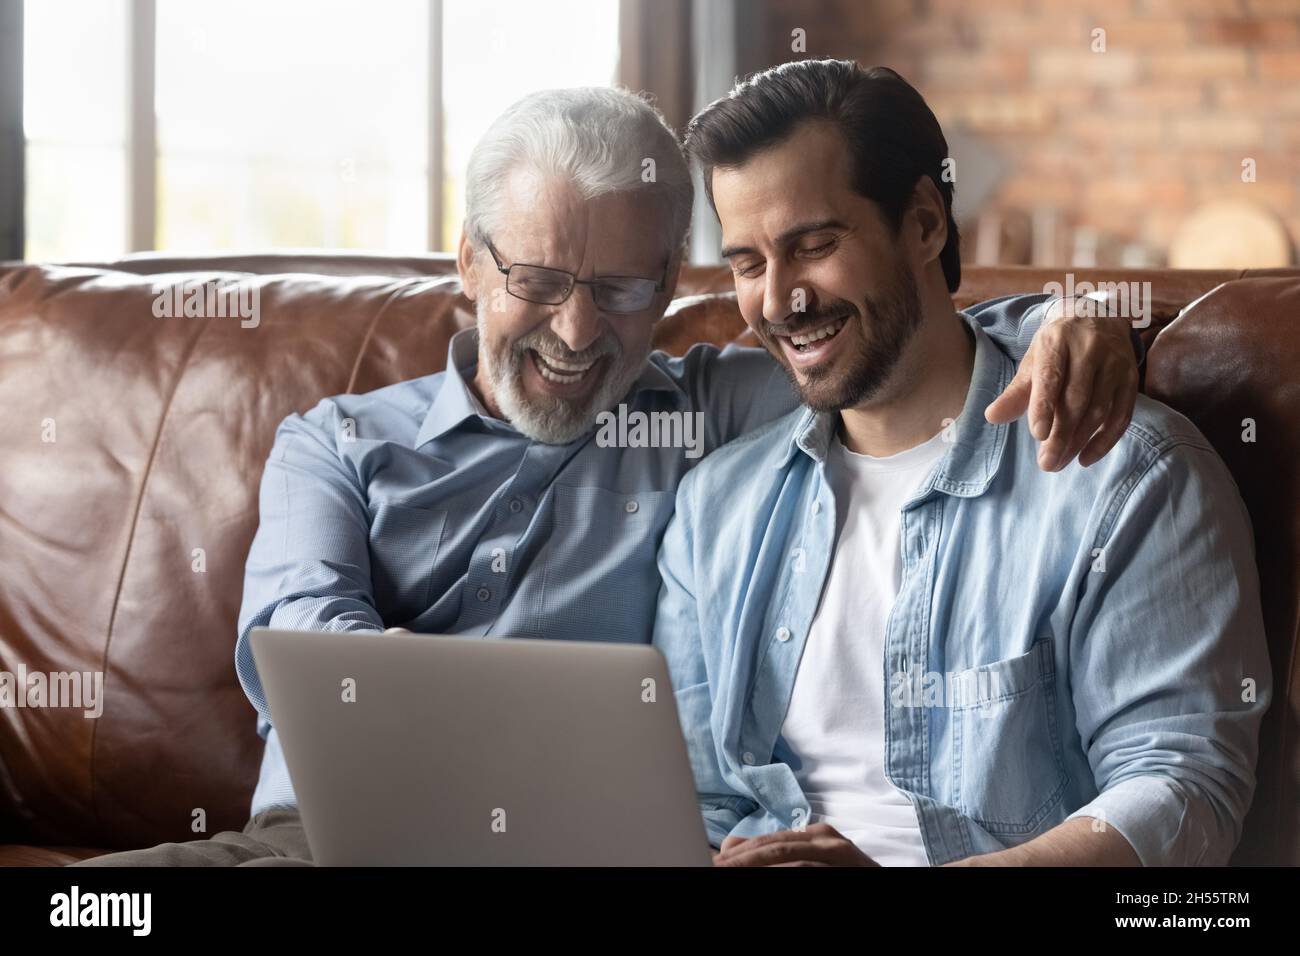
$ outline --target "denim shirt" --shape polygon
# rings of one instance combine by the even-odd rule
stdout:
[[[239,680],[258,714],[257,731],[267,742],[251,813],[297,803],[247,638],[254,627],[375,633],[393,625],[424,633],[649,643],[659,585],[656,558],[681,477],[716,447],[789,413],[799,402],[780,366],[762,349],[698,345],[679,358],[655,351],[623,402],[631,414],[690,416],[703,430],[702,449],[641,445],[603,446],[595,429],[564,446],[532,441],[508,423],[483,414],[469,386],[476,370],[478,333],[471,327],[452,336],[445,371],[362,394],[333,396],[280,425],[260,483],[260,523],[248,556],[234,658]],[[1041,323],[1046,294],[993,299],[967,310],[1002,347],[1021,358]]]
[[[1181,414],[1142,396],[1117,448],[1095,465],[1045,473],[1036,466],[1037,444],[1022,421],[990,425],[982,411],[1014,375],[1014,366],[968,318],[976,342],[972,380],[948,450],[899,513],[902,580],[885,632],[883,668],[888,684],[883,740],[885,776],[912,800],[930,864],[936,865],[1021,844],[1072,818],[1087,816],[1121,833],[1146,865],[1223,864],[1237,842],[1253,792],[1259,722],[1270,698],[1270,678],[1250,523],[1234,481],[1205,438]],[[662,584],[653,641],[667,657],[710,842],[807,825],[811,810],[791,767],[799,761],[780,735],[799,663],[835,550],[836,502],[826,474],[826,450],[839,418],[804,408],[717,451],[684,478],[659,557]]]

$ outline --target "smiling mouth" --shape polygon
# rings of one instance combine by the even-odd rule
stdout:
[[[840,332],[848,322],[848,316],[842,316],[806,331],[791,335],[777,334],[777,338],[786,338],[796,352],[806,352],[824,339],[832,338]]]
[[[547,380],[562,385],[571,385],[582,381],[597,363],[599,357],[585,362],[576,362],[543,355],[535,349],[529,349],[536,368],[540,375]]]

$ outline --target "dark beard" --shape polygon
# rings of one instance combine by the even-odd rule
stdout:
[[[896,263],[889,288],[876,298],[866,297],[861,311],[849,304],[827,306],[824,311],[830,314],[843,314],[844,306],[854,310],[849,322],[857,322],[864,344],[856,356],[851,357],[847,371],[832,367],[805,372],[803,381],[785,361],[781,362],[793,387],[806,405],[819,412],[833,412],[858,406],[876,396],[894,370],[921,322],[920,299],[914,277],[901,260]]]

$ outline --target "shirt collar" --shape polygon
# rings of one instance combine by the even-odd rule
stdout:
[[[1001,352],[976,321],[965,313],[958,313],[975,335],[975,355],[970,384],[964,406],[954,425],[954,440],[935,472],[931,483],[935,489],[960,497],[974,497],[983,493],[997,474],[1005,448],[1009,425],[989,423],[984,416],[984,410],[1009,384],[1015,372],[1015,364]],[[839,421],[838,413],[820,413],[806,407],[795,424],[786,450],[775,463],[776,468],[785,467],[795,454],[801,452],[819,462],[824,461]]]
[[[444,378],[416,437],[416,447],[441,436],[470,417],[490,418],[470,388],[468,381],[472,377],[477,363],[478,330],[472,327],[458,331],[451,337],[448,347]]]
[[[482,405],[469,384],[477,367],[479,341],[477,327],[470,327],[456,332],[449,341],[444,378],[416,437],[417,448],[455,428],[467,419],[477,417],[500,427],[503,423],[491,416]],[[663,353],[654,352],[630,390],[629,399],[646,390],[673,392],[684,399],[685,393],[680,385],[657,361]]]

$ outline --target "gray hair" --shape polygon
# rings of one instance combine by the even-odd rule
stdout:
[[[690,222],[694,192],[690,172],[677,139],[661,115],[646,99],[621,88],[587,87],[538,91],[516,102],[497,118],[474,148],[467,169],[465,230],[470,241],[483,246],[488,234],[499,228],[500,205],[509,174],[522,167],[572,184],[586,200],[609,193],[643,189],[656,194],[670,207],[671,247],[675,253],[683,247]]]

